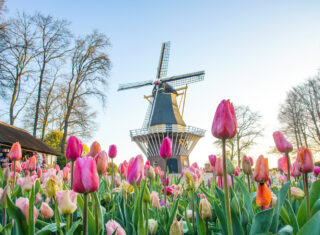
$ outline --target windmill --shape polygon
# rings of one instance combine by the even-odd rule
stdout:
[[[166,42],[162,44],[156,80],[149,80],[141,82],[123,84],[119,85],[118,91],[143,87],[146,86],[153,86],[152,94],[144,97],[149,103],[149,104],[142,128],[130,131],[131,140],[137,143],[141,150],[147,157],[151,165],[156,166],[160,166],[163,171],[165,166],[164,160],[159,155],[159,151],[162,141],[166,137],[170,137],[172,141],[172,158],[166,162],[170,172],[181,172],[184,168],[189,166],[189,156],[199,139],[204,136],[206,130],[186,125],[183,118],[187,90],[189,84],[202,81],[206,72],[202,71],[175,76],[167,77],[168,64],[170,49],[170,42]],[[178,96],[180,99],[179,106],[177,100]]]

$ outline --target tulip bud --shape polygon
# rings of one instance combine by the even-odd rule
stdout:
[[[10,197],[10,185],[6,185],[0,197],[0,205],[4,207],[5,209],[7,206],[7,196]]]
[[[109,157],[111,158],[115,158],[117,155],[117,149],[116,145],[111,145],[109,146],[109,150],[108,154],[109,152]]]
[[[273,133],[273,135],[274,141],[279,152],[285,153],[290,152],[294,149],[293,148],[292,144],[287,141],[281,132],[277,131]]]
[[[291,195],[297,199],[300,200],[304,198],[305,194],[303,190],[299,188],[295,187],[291,187]]]
[[[212,126],[212,135],[217,138],[222,139],[227,139],[232,138],[236,135],[237,131],[237,121],[233,105],[231,104],[229,100],[222,100],[217,109],[214,118]]]
[[[47,220],[53,217],[54,213],[54,212],[51,208],[47,203],[43,202],[40,209],[40,212],[43,219]]]
[[[315,177],[319,177],[318,176],[320,173],[320,167],[316,166],[314,168],[314,173]]]
[[[248,175],[251,175],[252,174],[251,165],[249,158],[245,155],[244,155],[242,159],[242,168],[244,173]]]
[[[102,175],[102,174],[106,172],[108,168],[108,157],[106,152],[104,151],[102,151],[98,153],[95,158],[97,167],[98,174]]]
[[[154,179],[155,177],[155,173],[154,168],[150,166],[150,167],[148,171],[148,176],[150,179]]]
[[[9,159],[14,161],[19,160],[21,159],[22,155],[21,147],[19,143],[20,142],[17,142],[13,144],[10,151],[8,155]]]
[[[227,173],[231,175],[234,175],[235,171],[235,168],[232,162],[229,158],[226,158],[227,162],[226,160],[227,164]]]
[[[160,155],[163,159],[167,159],[171,158],[172,154],[172,143],[170,138],[169,137],[165,137],[163,140],[163,141],[160,147],[160,151],[159,153]]]
[[[56,192],[56,196],[58,203],[58,208],[60,213],[63,214],[72,214],[77,208],[77,193],[71,190],[64,190],[62,191]]]
[[[199,209],[199,213],[203,220],[208,220],[212,219],[212,210],[211,206],[209,202],[206,198],[200,200]]]
[[[70,136],[68,139],[67,143],[66,154],[66,158],[69,160],[73,161],[80,157],[81,157],[83,150],[83,146],[81,142],[78,138],[74,136]]]
[[[158,227],[158,223],[157,221],[153,219],[149,219],[148,222],[148,233],[151,235],[156,235],[157,233]]]
[[[257,160],[256,165],[254,172],[254,179],[256,182],[263,183],[267,181],[268,181],[269,177],[269,171],[268,162],[268,158],[264,158],[261,154]]]
[[[298,168],[300,172],[305,173],[313,172],[314,168],[314,165],[311,151],[303,146],[299,149],[297,158]]]
[[[208,159],[209,157],[209,161],[212,167],[213,166],[214,167],[215,166],[216,158],[218,158],[214,155],[209,155]]]
[[[105,225],[107,233],[107,235],[114,235],[112,234],[121,235],[126,235],[126,233],[124,229],[123,229],[119,223],[113,220],[109,220]],[[116,230],[116,234],[115,232]]]
[[[90,151],[88,155],[89,156],[93,157],[94,158],[100,151],[101,153],[101,146],[99,142],[95,141],[91,144],[90,149]]]
[[[183,221],[182,219],[179,221],[176,219],[175,218],[170,228],[170,233],[168,234],[173,235],[182,235],[184,234],[183,227]]]
[[[215,167],[215,172],[216,176],[223,176],[223,175],[222,159],[220,158],[216,158]]]
[[[146,204],[147,203],[150,201],[150,193],[148,188],[145,184],[145,187],[143,193],[143,200]]]
[[[89,157],[84,157],[86,158],[78,158],[75,163],[74,178],[73,184],[72,187],[75,192],[82,193],[86,193],[93,192],[97,190],[99,185],[99,177],[97,173],[96,164],[95,160],[93,158]]]
[[[9,181],[8,180],[10,177],[10,171],[9,167],[6,167],[3,173],[3,177],[5,181]]]
[[[270,190],[265,183],[259,183],[258,185],[256,198],[256,202],[259,207],[268,207],[270,205],[271,201],[271,192]]]

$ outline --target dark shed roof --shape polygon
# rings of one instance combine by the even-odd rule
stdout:
[[[20,143],[22,149],[30,151],[34,151],[38,152],[43,153],[59,156],[60,154],[50,147],[48,146],[43,142],[39,140],[31,135],[25,130],[16,127],[3,122],[0,122],[0,144],[11,146],[13,143],[18,142]]]

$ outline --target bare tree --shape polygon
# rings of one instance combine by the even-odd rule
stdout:
[[[65,103],[66,111],[64,118],[63,129],[63,137],[61,143],[61,152],[64,153],[66,139],[68,135],[68,129],[70,124],[72,123],[70,119],[73,113],[77,112],[76,105],[83,101],[87,100],[90,97],[95,97],[104,104],[106,93],[104,89],[106,86],[108,73],[110,68],[110,61],[108,56],[105,52],[105,50],[110,44],[108,38],[103,34],[94,31],[93,33],[83,38],[77,39],[75,43],[75,46],[72,52],[71,65],[71,72],[66,81],[67,87]],[[79,112],[85,113],[86,109]]]
[[[18,14],[16,18],[9,20],[6,26],[4,37],[2,38],[5,45],[5,49],[1,52],[0,79],[5,87],[5,92],[4,96],[8,95],[10,97],[9,112],[9,116],[10,124],[14,125],[14,122],[23,109],[24,109],[34,90],[34,87],[30,80],[30,76],[33,71],[31,64],[33,62],[36,55],[34,48],[34,44],[36,33],[32,25],[32,21],[30,16],[23,13],[24,14]]]
[[[40,123],[38,123],[39,115],[39,110],[41,102],[42,96],[43,85],[45,79],[51,79],[51,75],[48,71],[49,67],[56,61],[64,58],[68,50],[71,34],[68,28],[69,24],[66,20],[60,20],[56,19],[51,16],[44,16],[39,13],[33,17],[37,30],[38,37],[37,44],[38,55],[36,58],[37,64],[39,68],[38,89],[36,98],[36,102],[34,111],[33,134],[36,138],[38,126]],[[49,86],[48,95],[52,92],[53,87]],[[48,97],[45,97],[47,103],[47,100]],[[42,124],[47,125],[43,123]]]
[[[261,115],[257,112],[252,111],[248,106],[235,106],[235,111],[237,119],[238,129],[236,136],[232,139],[228,139],[226,142],[227,149],[230,155],[232,161],[236,155],[238,159],[238,166],[241,167],[241,154],[244,154],[245,151],[249,150],[252,146],[256,144],[256,139],[262,136],[264,130],[261,124]],[[221,146],[221,140],[217,140],[213,143],[216,145]]]

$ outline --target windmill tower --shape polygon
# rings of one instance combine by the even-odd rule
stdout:
[[[150,80],[141,82],[122,84],[119,86],[118,91],[142,87],[150,85],[153,86],[152,94],[144,97],[149,103],[147,111],[142,128],[130,131],[131,140],[137,143],[141,150],[146,155],[152,166],[160,166],[163,171],[165,166],[164,160],[159,155],[159,150],[162,142],[165,137],[170,137],[172,141],[172,158],[167,161],[167,165],[171,173],[180,173],[184,168],[189,166],[189,156],[199,139],[204,136],[205,130],[186,125],[183,119],[184,110],[186,98],[186,94],[189,84],[202,81],[206,72],[202,71],[175,76],[167,77],[167,73],[170,47],[170,42],[166,42],[162,44],[159,64],[157,72],[156,81]],[[179,105],[176,97],[180,98]]]

